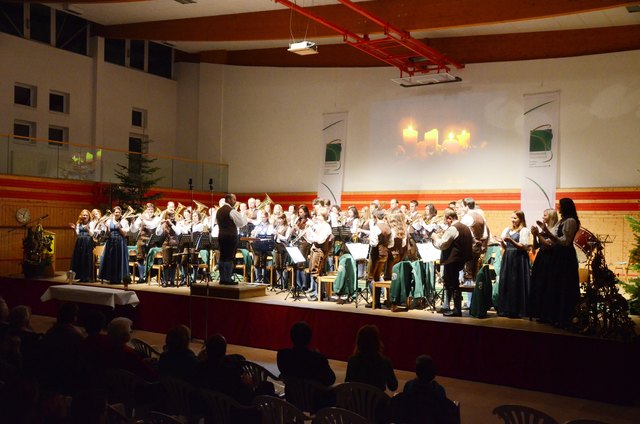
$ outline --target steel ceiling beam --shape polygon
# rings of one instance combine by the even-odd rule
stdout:
[[[432,72],[449,71],[452,65],[459,69],[464,66],[445,56],[436,50],[429,47],[412,37],[410,33],[387,22],[348,0],[338,0],[341,4],[383,28],[384,37],[371,40],[367,34],[361,36],[345,28],[339,26],[288,0],[274,0],[275,2],[283,5],[310,19],[323,25],[342,35],[345,42],[359,50],[379,60],[397,68],[401,71],[401,75],[406,74],[410,76]]]

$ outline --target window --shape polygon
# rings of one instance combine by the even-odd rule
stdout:
[[[130,134],[129,139],[129,156],[128,154],[129,162],[129,174],[140,174],[142,167],[142,156],[144,144],[144,136],[137,134]],[[134,154],[139,153],[141,154]]]
[[[134,127],[146,128],[147,118],[147,110],[133,108],[132,111],[131,125]]]
[[[15,83],[14,88],[14,104],[22,105],[36,108],[36,91],[37,93],[36,87],[24,84]]]
[[[145,40],[130,40],[129,55],[129,66],[136,69],[145,70]]]
[[[50,126],[48,134],[49,143],[48,141],[49,146],[58,147],[69,146],[65,144],[68,140],[68,128],[54,126]]]
[[[172,78],[172,64],[173,60],[172,58],[173,48],[157,43],[149,42],[148,57],[148,71],[149,73],[168,78]]]
[[[52,91],[49,94],[49,110],[55,112],[65,113],[69,114],[69,106],[68,108],[69,100],[69,95],[70,94]]]
[[[31,139],[36,137],[36,123],[34,122],[16,120],[14,123],[14,127],[13,131],[14,135],[14,141],[30,143],[35,143],[35,141]]]
[[[15,36],[24,37],[24,5],[19,2],[2,2],[0,5],[0,32],[7,33]]]
[[[86,55],[87,51],[89,24],[86,20],[60,10],[56,10],[56,47],[76,53]]]
[[[40,41],[51,45],[51,9],[47,6],[37,3],[32,2],[29,4],[30,8],[30,14],[28,22],[28,27],[30,30],[30,39]]]
[[[125,40],[117,39],[105,39],[104,60],[107,62],[115,64],[125,66],[125,58],[126,46]]]

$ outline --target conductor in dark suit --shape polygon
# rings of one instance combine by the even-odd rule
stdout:
[[[449,226],[441,237],[434,236],[433,241],[434,246],[441,250],[441,257],[440,264],[444,266],[443,277],[444,286],[449,296],[453,295],[454,307],[453,311],[443,314],[446,316],[461,316],[462,296],[460,288],[459,273],[464,267],[465,262],[471,259],[473,254],[472,250],[474,238],[468,226],[458,221],[458,217],[455,211],[451,210],[446,210],[444,217],[445,223]]]
[[[216,211],[216,219],[219,229],[220,263],[219,261],[220,284],[225,284],[229,285],[238,284],[232,278],[236,250],[238,242],[238,228],[247,225],[247,218],[233,208],[236,202],[236,196],[229,192],[225,197],[225,203]]]

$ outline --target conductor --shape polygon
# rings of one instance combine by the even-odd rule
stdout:
[[[235,256],[238,240],[238,229],[247,225],[247,218],[234,209],[236,198],[235,194],[228,193],[225,196],[223,205],[216,211],[216,219],[219,230],[219,234],[218,238],[220,249],[220,260],[219,264],[220,284],[232,285],[237,284],[232,278]]]
[[[433,243],[435,247],[441,250],[441,255],[440,264],[444,266],[443,275],[444,286],[450,298],[453,296],[454,304],[454,310],[443,314],[446,316],[462,316],[461,308],[462,300],[462,294],[460,288],[459,273],[464,267],[465,262],[472,258],[473,237],[470,228],[458,221],[458,217],[455,211],[449,209],[445,211],[444,219],[448,227],[442,236],[435,235],[433,239]]]

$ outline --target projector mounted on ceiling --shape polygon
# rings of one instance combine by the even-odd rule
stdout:
[[[415,76],[392,79],[392,81],[398,84],[403,87],[414,87],[437,84],[463,81],[460,77],[454,76],[446,72],[439,72],[441,73],[436,73],[419,75]]]
[[[306,41],[295,43],[290,44],[288,51],[300,55],[307,55],[318,54],[317,47],[314,42]]]

